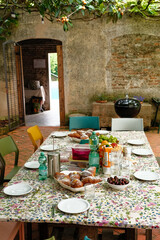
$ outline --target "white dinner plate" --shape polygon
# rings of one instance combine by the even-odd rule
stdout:
[[[65,137],[69,134],[66,132],[54,132],[50,135],[58,138]]]
[[[158,179],[159,179],[159,174],[155,173],[156,172],[146,171],[136,171],[134,174],[135,177],[140,180],[150,181],[154,181]]]
[[[27,168],[32,169],[38,169],[40,164],[39,163],[38,161],[32,161],[31,162],[27,162],[23,165]]]
[[[3,190],[6,195],[15,196],[19,196],[27,194],[32,191],[32,188],[29,184],[21,182],[21,183],[14,184],[6,187],[5,186],[4,190]]]
[[[72,214],[76,214],[81,213],[88,210],[90,207],[90,205],[88,201],[80,198],[68,198],[70,199],[65,199],[59,202],[58,206],[59,210],[61,210],[63,212]]]
[[[131,145],[135,145],[139,146],[145,144],[144,140],[140,139],[131,139],[126,142],[129,142],[127,143]]]
[[[98,133],[100,133],[98,134],[104,135],[109,133],[109,131],[105,130],[97,130],[93,132]]]
[[[53,145],[42,145],[44,146],[40,146],[40,150],[45,151],[53,151]],[[54,145],[54,150],[58,150],[59,149],[57,145]]]
[[[132,149],[132,153],[136,155],[143,156],[148,156],[153,154],[150,150],[146,149]]]

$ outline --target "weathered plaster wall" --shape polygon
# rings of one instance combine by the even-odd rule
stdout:
[[[91,112],[92,108],[92,104],[89,100],[92,95],[96,93],[100,93],[105,91],[112,92],[134,93],[139,91],[145,95],[150,95],[150,97],[159,97],[160,83],[160,38],[160,21],[150,21],[140,18],[134,18],[126,17],[114,24],[111,22],[106,24],[106,19],[100,19],[88,22],[76,20],[73,27],[68,32],[64,32],[60,23],[51,23],[45,20],[45,24],[41,24],[41,20],[39,16],[35,15],[30,16],[22,15],[22,19],[19,24],[18,28],[14,30],[11,39],[17,42],[23,40],[31,38],[47,38],[56,39],[62,41],[64,65],[65,103],[66,113],[77,111],[82,112]],[[0,70],[3,67],[0,62]],[[3,81],[3,73],[0,77]]]

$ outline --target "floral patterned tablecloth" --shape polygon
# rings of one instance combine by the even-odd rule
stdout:
[[[84,192],[74,193],[66,189],[64,189],[51,178],[41,181],[38,180],[38,170],[32,170],[22,167],[15,177],[10,181],[8,185],[15,184],[22,181],[28,183],[33,187],[33,191],[26,195],[17,197],[8,196],[1,192],[0,195],[0,221],[14,221],[37,222],[43,222],[64,223],[85,225],[92,226],[119,227],[136,228],[160,228],[160,180],[152,181],[153,182],[140,181],[134,178],[133,173],[138,170],[149,170],[154,171],[160,174],[160,170],[154,155],[143,157],[132,155],[131,183],[128,188],[123,191],[119,191],[109,188],[105,180],[105,176],[102,174],[104,181],[101,183],[96,185],[96,192],[94,200],[89,200],[90,204],[90,214],[88,218],[86,212],[78,214],[65,214],[56,208],[54,218],[52,215],[52,204],[57,203],[64,198],[66,193],[70,197],[84,198]],[[60,147],[61,159],[61,169],[71,169],[75,166],[69,164],[68,159],[71,149],[77,143],[72,141],[68,136],[64,138],[55,138],[55,143]],[[120,143],[127,145],[127,139],[143,139],[146,143],[142,146],[137,146],[140,148],[150,149],[152,151],[144,132],[112,132],[111,134],[119,139]],[[31,157],[28,161],[37,161],[41,150],[39,148]],[[52,143],[52,138],[51,135],[44,141],[43,145]],[[130,146],[133,148],[138,148],[135,146]]]

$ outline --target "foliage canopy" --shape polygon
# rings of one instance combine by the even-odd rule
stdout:
[[[18,17],[20,12],[26,12],[30,13],[35,12],[39,13],[42,19],[43,24],[45,18],[52,22],[56,21],[60,22],[63,26],[64,31],[68,31],[69,26],[73,26],[73,21],[80,18],[86,21],[89,21],[107,15],[114,23],[119,19],[121,19],[124,13],[128,12],[131,14],[138,14],[142,16],[147,18],[151,17],[155,17],[156,19],[160,17],[160,5],[159,0],[33,0],[0,0],[0,35],[1,39],[4,39],[11,34],[11,27],[13,24],[17,25],[18,21]],[[80,12],[81,14],[75,15]]]

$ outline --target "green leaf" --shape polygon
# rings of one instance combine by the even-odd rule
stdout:
[[[69,2],[71,5],[74,1],[75,0],[69,0]]]
[[[90,5],[86,6],[90,9],[88,10],[95,10],[94,6],[92,5]]]
[[[122,17],[120,10],[119,12],[118,10],[117,15],[118,19],[121,19]]]
[[[60,10],[61,9],[59,9],[55,11],[55,17],[57,18],[59,16]]]
[[[2,27],[0,27],[0,33],[1,35],[4,31],[4,28]]]
[[[72,28],[73,26],[73,25],[71,21],[69,21],[68,23]]]
[[[71,13],[69,12],[73,11],[71,10],[71,6],[69,6],[66,8],[67,12]]]
[[[68,31],[68,26],[66,22],[63,24],[63,29],[64,31]]]
[[[85,15],[85,11],[83,9],[81,10],[83,17]]]

